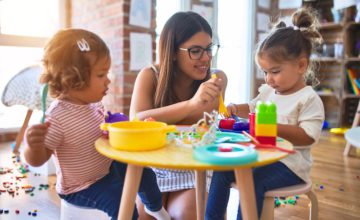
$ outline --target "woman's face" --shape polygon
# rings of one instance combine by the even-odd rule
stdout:
[[[181,74],[193,80],[203,80],[207,75],[208,69],[210,68],[212,57],[207,54],[207,52],[202,50],[207,48],[212,45],[212,40],[209,34],[205,32],[198,32],[185,42],[180,45],[178,51],[176,55],[176,60],[177,66]],[[203,52],[202,56],[198,59],[191,59],[189,55],[189,51],[186,49],[189,49],[192,48],[191,53],[190,51],[192,57],[199,57],[199,53]]]

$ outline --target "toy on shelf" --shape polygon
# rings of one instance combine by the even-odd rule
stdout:
[[[266,103],[259,101],[256,106],[255,117],[255,136],[258,141],[262,144],[265,144],[276,145],[277,129],[277,121],[276,106],[274,103],[270,102],[266,102]]]

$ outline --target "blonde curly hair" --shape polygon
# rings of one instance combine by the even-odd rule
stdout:
[[[66,94],[71,89],[80,90],[88,86],[90,80],[91,68],[100,58],[108,57],[110,60],[110,53],[109,49],[103,40],[95,34],[89,31],[81,29],[66,29],[58,31],[49,41],[44,48],[43,64],[44,70],[40,77],[40,83],[47,83],[49,87],[49,92],[52,97],[56,98],[63,94]],[[89,50],[82,50],[78,44],[78,41],[82,41],[83,40],[89,45]]]

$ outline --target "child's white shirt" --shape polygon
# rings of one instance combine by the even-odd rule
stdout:
[[[324,117],[324,109],[323,104],[320,98],[310,86],[307,86],[292,94],[286,95],[278,95],[273,88],[266,84],[264,84],[259,89],[259,95],[249,102],[249,106],[250,112],[255,112],[256,105],[257,101],[264,101],[262,102],[270,101],[275,103],[277,107],[277,123],[282,124],[296,125],[304,129],[307,134],[315,140],[314,144],[307,146],[294,146],[296,153],[292,154],[280,161],[302,179],[307,182],[310,180],[310,171],[312,163],[312,159],[310,149],[320,138]]]

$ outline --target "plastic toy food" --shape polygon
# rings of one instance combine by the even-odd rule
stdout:
[[[233,129],[233,126],[235,122],[235,119],[231,118],[224,118],[226,119],[221,119],[219,122],[219,128],[222,129],[226,129],[230,130]]]
[[[127,117],[125,114],[121,113],[115,113],[113,114],[109,111],[108,111],[106,116],[105,117],[105,122],[107,123],[111,123],[123,121],[129,121],[128,115]]]
[[[238,121],[234,123],[233,126],[233,130],[238,131],[249,130],[249,122],[243,121]]]

